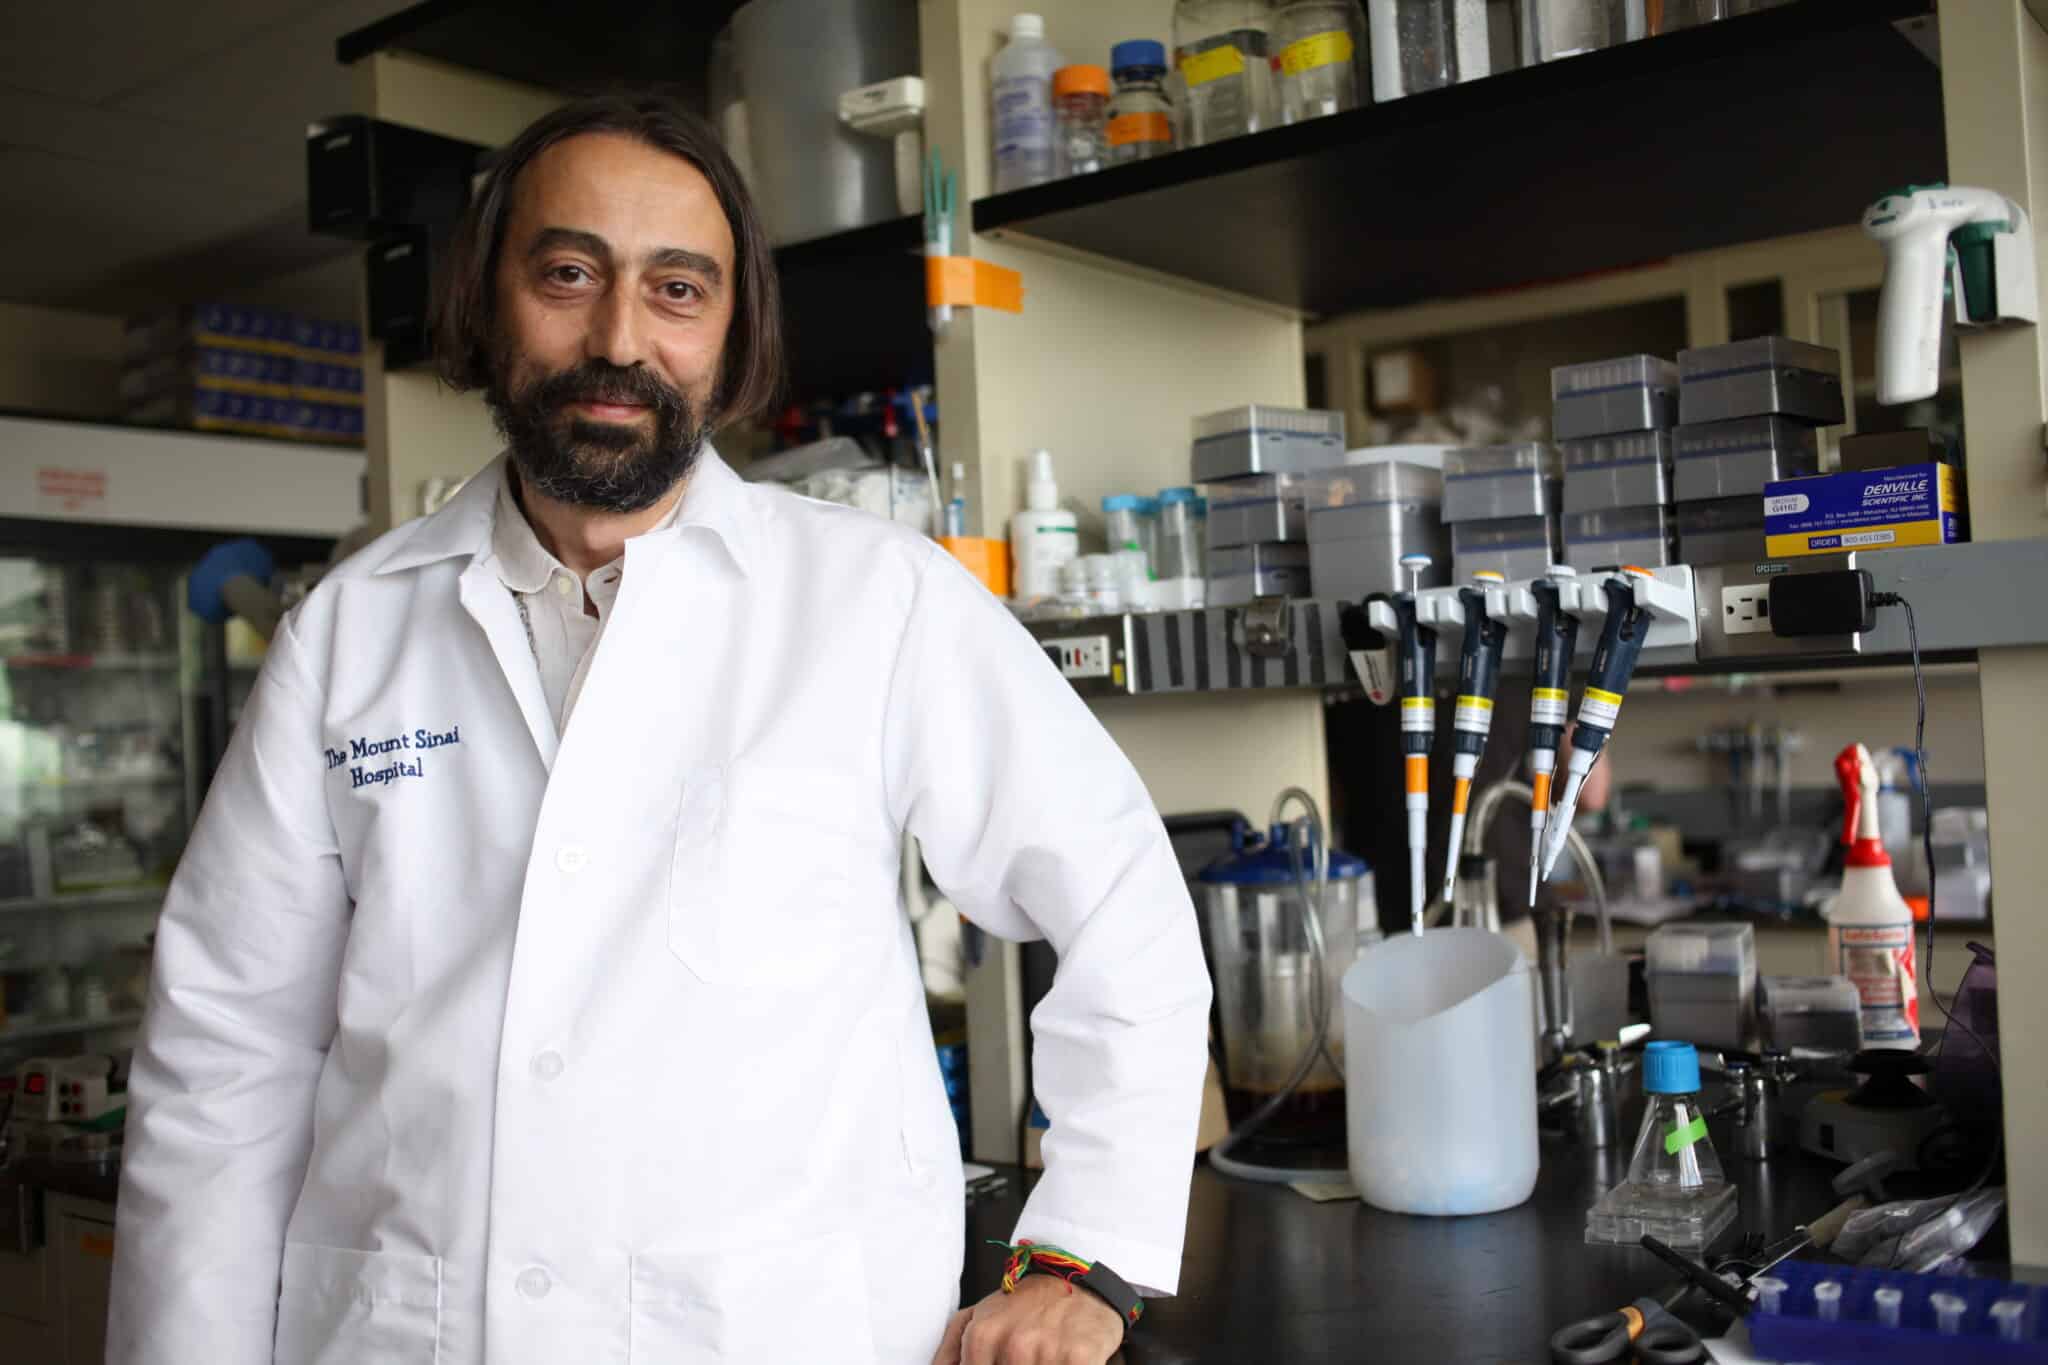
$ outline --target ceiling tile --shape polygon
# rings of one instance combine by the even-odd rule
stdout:
[[[281,151],[278,138],[263,138],[256,129],[216,130],[169,124],[155,118],[32,92],[0,88],[0,141],[69,158],[95,168],[150,170],[191,178],[202,186],[236,188],[271,195],[302,195],[303,161],[297,141]]]
[[[178,70],[211,53],[248,41],[255,33],[291,23],[314,6],[307,0],[99,0],[10,0],[0,6],[0,83],[97,103]]]

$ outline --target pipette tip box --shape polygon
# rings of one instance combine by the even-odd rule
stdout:
[[[1679,420],[1687,424],[1714,422],[1744,417],[1777,414],[1816,426],[1839,424],[1846,419],[1837,350],[1780,337],[1768,336],[1680,352],[1678,363],[1680,379]]]
[[[1553,437],[1560,441],[1635,431],[1668,429],[1676,423],[1678,411],[1679,370],[1672,362],[1651,355],[1635,355],[1553,368]]]
[[[1967,1365],[2048,1361],[2048,1288],[1983,1278],[1922,1274],[1788,1260],[1773,1268],[1769,1275],[1787,1284],[1775,1313],[1754,1309],[1746,1320],[1755,1353],[1763,1359],[1856,1365],[1909,1365],[1938,1360],[1944,1365]],[[1941,1334],[1930,1298],[1936,1293],[1952,1294],[1964,1302],[1955,1334]],[[2017,1341],[2002,1339],[1992,1305],[2017,1300],[2021,1305]],[[1813,1286],[1829,1280],[1842,1286],[1835,1321],[1820,1318]],[[1880,1323],[1874,1299],[1877,1290],[1887,1288],[1901,1291],[1897,1327]]]
[[[1672,434],[1666,430],[1609,435],[1559,443],[1564,462],[1563,509],[1567,514],[1598,511],[1611,508],[1657,506],[1672,503]]]
[[[1769,482],[1810,476],[1819,472],[1819,444],[1814,430],[1779,416],[1759,416],[1679,427],[1673,435],[1673,499],[1679,503],[1762,494]]]
[[[1335,411],[1286,408],[1263,404],[1250,404],[1199,417],[1193,421],[1191,465],[1193,482],[1204,483],[1274,472],[1303,472],[1340,463],[1346,448],[1344,414]]]
[[[1766,485],[1764,507],[1767,553],[1774,558],[1953,543],[1961,538],[1954,468],[1931,463],[1876,470],[1847,471]]]

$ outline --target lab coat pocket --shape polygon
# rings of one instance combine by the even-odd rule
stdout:
[[[868,1292],[857,1234],[850,1232],[793,1243],[691,1254],[645,1254],[632,1257],[630,1365],[783,1365],[793,1362],[829,1362],[833,1365],[874,1365],[876,1358]]]
[[[284,1250],[274,1361],[279,1365],[352,1365],[375,1360],[382,1365],[433,1365],[438,1349],[441,1262],[437,1257],[288,1243]]]
[[[848,832],[855,783],[844,774],[747,762],[695,769],[686,777],[680,802],[670,888],[668,938],[671,950],[700,978],[718,985],[764,985],[813,981],[837,961],[849,924],[851,838]]]

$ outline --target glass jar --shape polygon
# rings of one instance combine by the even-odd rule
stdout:
[[[1364,45],[1364,17],[1356,0],[1287,0],[1276,17],[1272,28],[1281,122],[1291,124],[1357,107],[1360,101],[1357,56]]]
[[[1107,120],[1110,86],[1108,71],[1099,66],[1083,64],[1063,67],[1054,73],[1052,85],[1057,159],[1056,175],[1066,176],[1100,171],[1108,162]]]
[[[1164,45],[1152,40],[1131,40],[1114,45],[1111,55],[1111,72],[1115,88],[1108,110],[1109,159],[1113,165],[1147,159],[1176,149],[1172,106],[1165,91],[1166,57]]]
[[[1492,69],[1486,0],[1369,0],[1372,99],[1382,102],[1488,75]]]
[[[1647,35],[1646,0],[1520,0],[1522,63],[1530,66],[1639,39]]]
[[[1270,65],[1269,33],[1273,7],[1271,0],[1176,0],[1173,25],[1176,77],[1183,91],[1183,130],[1187,146],[1204,146],[1270,126],[1275,118]]]

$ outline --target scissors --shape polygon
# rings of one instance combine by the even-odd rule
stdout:
[[[1567,1326],[1551,1336],[1551,1359],[1559,1365],[1603,1365],[1632,1357],[1646,1365],[1692,1365],[1704,1358],[1704,1346],[1697,1330],[1669,1314],[1668,1305],[1677,1301],[1691,1286],[1681,1285],[1662,1300],[1645,1296],[1615,1312],[1582,1320]]]
[[[1668,1312],[1692,1289],[1697,1288],[1739,1316],[1748,1310],[1748,1282],[1811,1243],[1805,1227],[1778,1241],[1760,1245],[1746,1243],[1734,1254],[1717,1259],[1710,1271],[1675,1252],[1653,1237],[1644,1236],[1642,1245],[1678,1270],[1684,1279],[1659,1298],[1644,1297],[1616,1312],[1576,1322],[1558,1331],[1551,1339],[1552,1359],[1560,1365],[1596,1365],[1623,1360],[1631,1354],[1644,1365],[1688,1365],[1705,1357],[1700,1334]]]

